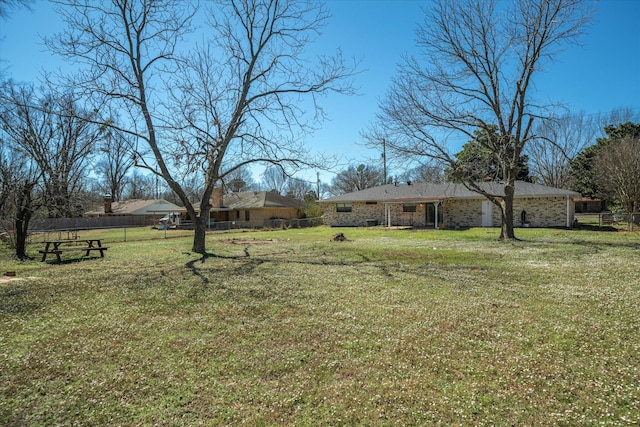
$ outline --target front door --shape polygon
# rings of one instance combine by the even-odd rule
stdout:
[[[481,205],[482,213],[482,227],[493,227],[493,203],[488,200],[483,200]]]

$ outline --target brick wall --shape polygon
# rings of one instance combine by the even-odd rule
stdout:
[[[514,203],[514,226],[518,227],[522,226],[521,219],[521,214],[524,209],[530,227],[561,227],[566,226],[566,197],[551,197],[549,198],[515,198]],[[444,222],[448,228],[463,227],[482,227],[482,200],[457,200],[445,202],[444,211]],[[493,209],[492,226],[499,227],[501,223],[500,211],[496,206],[491,205]],[[570,224],[573,220],[575,209],[575,204],[570,201]]]
[[[531,227],[561,227],[566,226],[566,214],[567,206],[565,197],[552,197],[550,198],[523,198],[514,200],[514,226],[522,226],[521,221],[521,214],[523,210],[526,211],[527,220]],[[570,225],[573,220],[575,211],[575,204],[570,200],[569,213]]]
[[[480,227],[482,224],[481,200],[452,200],[444,202],[443,221],[446,228],[453,228]]]
[[[352,212],[336,212],[336,204],[328,204],[324,205],[323,223],[326,225],[337,226],[367,226],[370,220],[374,220],[379,224],[385,224],[385,203],[367,204],[363,202],[352,203]],[[411,226],[416,226],[420,227],[425,226],[426,220],[426,208],[424,203],[416,205],[416,212],[403,212],[403,204],[391,204],[390,209],[391,221],[392,225]]]
[[[368,220],[375,220],[381,225],[384,221],[384,203],[368,204],[364,202],[352,203],[352,212],[336,212],[336,204],[332,203],[323,205],[323,224],[333,226],[366,226]]]
[[[425,204],[416,204],[416,212],[403,212],[403,204],[390,204],[391,222],[392,225],[405,226],[412,226],[421,227],[425,226],[426,220]]]
[[[514,226],[518,227],[522,226],[520,219],[523,209],[527,214],[527,220],[530,227],[562,227],[566,225],[566,198],[562,197],[548,198],[517,198],[514,202]],[[336,212],[336,205],[331,203],[323,205],[324,209],[323,221],[325,225],[336,226],[366,226],[369,220],[376,220],[378,224],[385,224],[384,203],[371,204],[361,203],[352,203],[352,212]],[[443,222],[446,228],[455,228],[478,227],[482,226],[482,199],[472,200],[454,200],[444,201],[437,209],[443,209]],[[417,204],[415,213],[403,212],[403,204],[391,204],[390,208],[392,225],[417,226],[425,226],[426,219],[425,204]],[[492,225],[496,227],[500,226],[501,220],[499,208],[493,206]],[[575,210],[574,203],[570,201],[570,223],[573,219]]]

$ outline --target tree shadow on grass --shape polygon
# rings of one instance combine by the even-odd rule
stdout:
[[[200,256],[187,262],[185,265],[192,273],[196,277],[200,279],[201,285],[193,289],[189,296],[190,298],[194,298],[203,292],[206,288],[212,284],[210,278],[205,274],[203,269],[198,266],[203,265],[209,260],[221,259],[228,260],[245,260],[242,264],[233,270],[233,275],[242,275],[251,274],[258,266],[270,261],[261,257],[252,257],[249,251],[249,247],[247,244],[242,255],[222,255],[210,253],[200,254]],[[217,284],[217,287],[224,289],[227,287],[221,284]],[[185,253],[189,255],[190,253]]]
[[[260,256],[252,255],[249,250],[250,245],[246,245],[242,255],[223,255],[207,253],[189,261],[184,265],[191,271],[194,276],[199,278],[202,284],[199,289],[195,289],[190,296],[193,297],[202,292],[212,283],[210,278],[200,266],[205,264],[210,260],[220,259],[242,261],[239,265],[226,274],[230,274],[234,276],[250,275],[260,266],[267,263],[272,263],[281,264],[283,269],[288,265],[301,265],[329,267],[334,266],[349,266],[356,267],[359,265],[374,263],[369,256],[363,254],[359,254],[360,259],[347,261],[342,259],[326,259],[318,258],[315,254],[312,258],[300,259],[296,257],[282,258],[277,257],[290,254],[290,250],[269,253],[269,256]],[[385,265],[378,265],[385,277],[392,277],[391,270]],[[215,285],[222,289],[226,289],[225,285],[219,284]]]
[[[561,241],[542,241],[523,239],[519,239],[519,241],[526,244],[539,245],[541,244],[558,247],[563,246],[567,246],[571,247],[578,246],[584,248],[590,248],[596,251],[599,251],[605,248],[626,248],[640,250],[640,240],[636,241],[619,241],[611,240],[607,241],[591,240],[580,235],[577,239],[565,239]],[[609,234],[609,232],[624,232],[620,230],[612,227],[596,227],[592,228],[584,226],[578,230],[591,230],[595,232],[599,232],[603,231]]]
[[[78,263],[85,261],[101,259],[105,257],[95,256],[80,256],[82,257],[66,258],[62,259],[59,261],[53,257],[44,261],[45,264],[52,265],[66,265]]]
[[[210,253],[206,253],[197,258],[189,261],[184,265],[191,271],[193,275],[201,279],[201,280],[204,285],[208,285],[210,282],[209,278],[202,274],[202,270],[196,266],[197,263],[204,264],[208,259],[213,258],[223,258],[228,259],[230,258],[235,259],[240,257],[227,257],[214,254]],[[189,253],[186,254],[190,255]]]
[[[574,227],[574,230],[590,231],[599,232],[615,232],[619,231],[619,229],[613,226],[607,225],[603,225],[583,224],[578,223],[578,225]]]

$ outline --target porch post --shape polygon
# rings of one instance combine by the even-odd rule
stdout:
[[[387,227],[391,227],[391,212],[389,203],[385,203],[385,221],[387,225]]]
[[[439,228],[438,219],[438,209],[440,202],[438,201],[434,203],[435,218],[434,219],[435,229],[437,229]]]
[[[570,220],[570,196],[567,196],[566,199],[566,228],[570,228],[571,227]]]

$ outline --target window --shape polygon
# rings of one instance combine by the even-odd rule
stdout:
[[[245,221],[250,221],[250,212],[249,210],[245,210]]]
[[[352,210],[352,204],[350,203],[337,203],[336,206],[336,212],[351,212]]]
[[[417,205],[415,204],[404,204],[403,207],[403,212],[416,212],[417,208]]]

